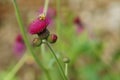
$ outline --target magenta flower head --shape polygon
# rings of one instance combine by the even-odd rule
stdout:
[[[32,34],[38,34],[44,31],[48,25],[50,21],[48,20],[50,19],[46,19],[48,18],[43,19],[38,18],[32,22],[29,27],[29,33]]]
[[[15,54],[15,55],[20,56],[25,52],[26,48],[26,47],[23,40],[22,36],[19,34],[16,38],[13,49]]]

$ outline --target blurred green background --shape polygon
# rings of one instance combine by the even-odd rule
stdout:
[[[72,80],[120,80],[120,13],[120,0],[50,0],[49,7],[50,8],[55,8],[56,10],[56,14],[57,14],[51,25],[48,27],[51,33],[56,33],[58,36],[58,41],[53,45],[51,46],[55,48],[56,53],[60,58],[61,59],[66,56],[70,58],[69,71],[69,79]],[[0,0],[0,80],[2,80],[1,76],[2,77],[5,77],[6,75],[14,66],[20,59],[21,58],[16,57],[14,53],[13,52],[13,45],[15,41],[16,36],[20,33],[18,24],[15,15],[15,13],[12,2],[11,0]],[[46,0],[17,0],[20,10],[24,24],[26,27],[26,32],[27,30],[29,25],[31,21],[32,21],[37,17],[38,11],[40,7],[44,6],[44,1]],[[16,75],[14,80],[48,80],[45,77],[44,73],[39,69],[37,65],[31,57],[28,57],[28,59],[25,63],[19,70]],[[40,57],[41,61],[46,65],[51,66],[48,61],[53,61],[54,64],[54,59],[51,59],[49,50],[46,47],[46,52],[47,53],[43,54],[45,60],[42,60],[41,55]],[[55,64],[55,66],[51,68],[50,72],[53,79],[54,80],[61,80],[59,74],[56,74],[57,70],[58,70]],[[75,21],[76,17],[80,19],[80,20],[83,27],[81,32],[77,30],[81,27],[76,25]],[[31,41],[34,36],[32,36],[27,33]],[[36,52],[37,52],[41,49],[39,48],[38,48]]]

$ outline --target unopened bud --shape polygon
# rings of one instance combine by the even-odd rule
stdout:
[[[63,60],[64,63],[69,63],[70,61],[71,60],[67,57],[64,57]]]
[[[37,47],[41,45],[42,41],[40,38],[34,38],[33,42],[33,46],[36,46]]]
[[[49,38],[48,36],[48,42],[53,43],[55,43],[57,40],[57,35],[53,34],[50,34]]]

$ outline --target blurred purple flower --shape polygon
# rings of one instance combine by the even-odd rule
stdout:
[[[54,20],[57,14],[56,13],[56,9],[55,8],[51,8],[49,7],[47,11],[46,17],[50,20],[50,22],[49,26],[54,26]],[[45,8],[41,7],[40,7],[38,11],[38,15],[42,14],[43,13],[43,9]]]
[[[22,36],[20,34],[18,35],[17,35],[13,48],[14,52],[16,56],[20,56],[25,52],[26,48],[26,47],[23,40]]]
[[[74,24],[75,24],[77,28],[77,32],[80,33],[84,30],[84,26],[80,18],[79,17],[75,17],[74,20]]]
[[[46,16],[48,17],[46,18],[49,18],[51,20],[55,18],[56,16],[56,9],[54,8],[48,8]],[[41,7],[38,12],[40,13],[38,14],[42,14],[43,13],[43,9],[45,8]]]

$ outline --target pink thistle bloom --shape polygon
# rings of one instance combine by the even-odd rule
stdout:
[[[37,34],[43,32],[45,30],[49,23],[50,22],[49,19],[48,20],[46,16],[45,20],[41,20],[38,18],[31,23],[29,27],[29,33],[32,34]]]
[[[20,56],[25,52],[26,48],[26,47],[23,40],[22,36],[19,34],[16,38],[15,43],[13,47],[15,55]]]
[[[51,19],[55,18],[56,14],[56,12],[55,8],[48,8],[46,16],[48,18],[51,20]],[[43,8],[42,6],[39,10],[39,14],[42,14],[43,12]]]
[[[79,17],[77,17],[74,19],[74,23],[77,27],[77,32],[81,32],[80,33],[84,30],[84,26],[82,22]]]

